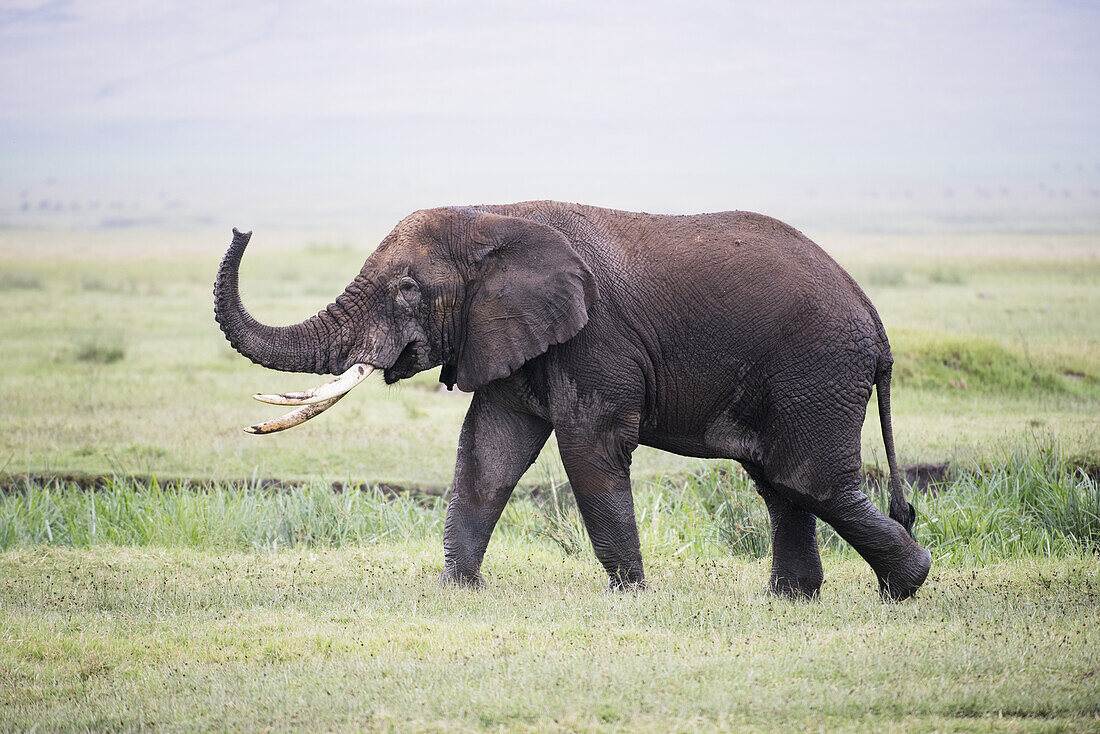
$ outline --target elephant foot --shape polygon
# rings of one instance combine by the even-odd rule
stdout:
[[[476,571],[475,572],[461,571],[454,567],[446,567],[439,578],[439,584],[443,586],[452,586],[473,589],[479,589],[484,587],[485,583],[480,573]]]
[[[647,584],[644,580],[631,582],[622,582],[614,581],[610,582],[606,590],[610,594],[624,594],[641,592],[647,590]]]
[[[779,575],[773,574],[770,580],[768,591],[779,597],[794,600],[809,600],[818,598],[823,580],[822,576],[818,575],[806,577],[802,577],[790,575]]]
[[[879,575],[880,594],[885,599],[900,601],[912,597],[924,582],[930,570],[932,561],[930,552],[926,549],[915,545],[917,552],[911,562],[904,564],[898,564],[897,568],[886,575]]]
[[[609,584],[607,588],[608,592],[635,592],[644,591],[647,587],[644,575],[641,571],[636,572],[632,572],[621,575],[615,575],[609,576]]]

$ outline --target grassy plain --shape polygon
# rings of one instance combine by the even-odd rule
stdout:
[[[0,730],[196,729],[669,731],[673,730],[1100,731],[1100,486],[1077,465],[1100,463],[1100,239],[1093,237],[859,237],[812,234],[863,283],[887,325],[896,355],[895,430],[903,463],[953,461],[951,482],[917,498],[919,540],[934,552],[933,572],[916,600],[882,604],[869,568],[827,526],[819,526],[827,579],[820,601],[788,604],[763,594],[769,548],[766,512],[744,476],[726,463],[706,463],[641,449],[635,459],[637,514],[651,589],[636,595],[608,595],[550,445],[506,511],[485,562],[486,590],[438,589],[445,500],[433,495],[331,491],[332,480],[443,487],[450,481],[457,433],[469,397],[442,393],[430,374],[390,388],[371,380],[326,415],[285,434],[254,438],[239,429],[275,412],[247,396],[312,386],[317,378],[262,371],[231,351],[213,322],[210,289],[224,235],[144,242],[139,234],[74,236],[70,246],[44,234],[0,232],[0,338],[0,457],[7,489],[0,497]],[[289,324],[323,307],[356,272],[370,245],[272,243],[259,232],[241,271],[246,303],[261,320]],[[24,473],[109,475],[94,493],[78,483],[17,478]],[[866,463],[885,464],[873,409],[863,437]],[[303,485],[270,489],[261,478],[304,479]]]
[[[650,565],[651,590],[639,595],[607,594],[587,558],[564,556],[545,546],[498,540],[486,570],[493,584],[482,592],[438,588],[432,581],[440,569],[437,542],[415,541],[266,554],[132,548],[20,550],[0,553],[0,728],[18,730],[329,730],[686,731],[690,730],[1079,731],[1100,730],[1100,625],[1100,576],[1095,558],[1019,559],[973,568],[937,567],[917,601],[883,605],[861,560],[829,558],[827,593],[816,603],[786,603],[760,593],[765,564],[742,558],[663,557]]]
[[[186,486],[121,479],[100,491],[31,482],[0,499],[0,713],[0,729],[219,729],[619,731],[743,730],[1026,731],[1100,730],[1100,485],[1049,450],[1015,457],[1003,468],[967,472],[934,494],[919,497],[918,536],[935,554],[933,573],[916,599],[900,604],[882,603],[869,568],[825,526],[820,527],[827,578],[819,601],[791,603],[763,594],[769,548],[766,516],[747,478],[722,466],[691,478],[644,483],[637,491],[638,516],[650,587],[644,594],[608,594],[568,493],[523,494],[506,509],[483,568],[489,586],[481,591],[439,588],[443,499],[360,491],[337,494],[320,482],[273,492],[261,486]]]
[[[478,592],[437,587],[444,498],[372,489],[334,493],[328,483],[312,482],[275,491],[261,484],[200,486],[118,478],[94,492],[77,483],[27,481],[0,500],[0,728],[222,730],[226,729],[630,731],[731,730],[1039,731],[1100,730],[1100,484],[1052,450],[1039,446],[988,469],[970,468],[933,493],[917,494],[917,536],[934,554],[933,572],[916,599],[899,605],[881,602],[869,567],[825,525],[818,525],[827,576],[820,601],[789,603],[764,594],[769,543],[767,516],[747,477],[722,462],[699,474],[640,483],[636,491],[637,514],[650,588],[636,595],[608,594],[570,495],[562,487],[518,492],[501,519],[483,569],[489,586]]]
[[[213,321],[211,283],[227,237],[213,232],[146,242],[147,233],[122,233],[113,242],[98,235],[71,234],[73,254],[65,255],[55,241],[8,232],[0,234],[0,310],[10,316],[0,321],[0,425],[0,465],[6,472],[149,473],[172,477],[233,478],[251,477],[355,479],[442,487],[450,482],[457,436],[469,396],[440,393],[433,373],[390,388],[373,379],[323,417],[291,432],[262,438],[243,434],[239,429],[278,412],[248,399],[253,392],[279,392],[313,386],[316,376],[272,373],[233,353]],[[1036,435],[1054,438],[1069,453],[1095,462],[1100,455],[1100,244],[1098,237],[970,236],[942,239],[815,235],[865,286],[883,317],[896,352],[895,431],[902,463],[967,459],[998,452]],[[373,243],[316,242],[294,249],[285,238],[258,233],[241,269],[244,298],[256,317],[270,323],[292,323],[323,308],[355,274]],[[635,455],[635,474],[644,479],[702,467],[700,462],[642,448]],[[876,419],[865,426],[864,460],[884,464]],[[525,481],[560,472],[552,441]]]

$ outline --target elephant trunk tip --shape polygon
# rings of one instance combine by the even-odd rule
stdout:
[[[252,233],[233,228],[233,239],[220,264],[214,286],[214,315],[222,331],[233,348],[251,361],[262,366],[290,372],[329,373],[332,345],[327,341],[331,335],[339,332],[339,325],[335,324],[331,311],[327,309],[301,323],[289,326],[273,327],[258,323],[245,309],[239,292],[238,269]]]

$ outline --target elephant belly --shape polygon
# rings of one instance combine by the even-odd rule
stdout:
[[[740,460],[759,460],[761,444],[757,432],[743,423],[727,416],[721,416],[702,426],[676,429],[659,426],[640,432],[640,444],[682,455],[703,458],[720,458]]]

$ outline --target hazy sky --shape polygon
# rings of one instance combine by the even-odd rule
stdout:
[[[0,2],[0,226],[304,226],[320,230],[377,227],[425,206],[553,198],[650,211],[762,210],[789,221],[861,226],[1095,227],[1100,217],[1100,6],[1090,2],[765,3],[625,2],[236,2]]]

